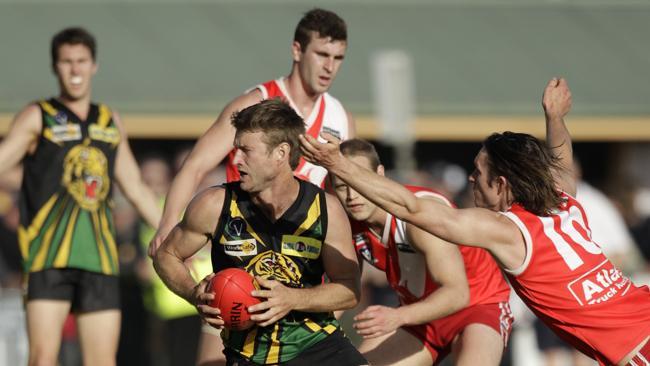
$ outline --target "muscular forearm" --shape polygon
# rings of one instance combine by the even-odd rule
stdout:
[[[359,297],[359,285],[352,280],[348,281],[341,281],[337,283],[326,283],[310,288],[296,289],[296,302],[294,305],[293,310],[309,312],[325,312],[349,309],[353,307],[358,303]]]
[[[193,293],[197,284],[191,275],[189,269],[185,266],[183,261],[161,248],[156,254],[153,261],[154,267],[159,276],[169,289],[176,294],[193,304],[194,300]]]
[[[573,154],[572,145],[570,134],[562,117],[554,117],[546,115],[546,132],[547,144],[556,157],[558,157],[566,168],[570,168],[570,164],[572,161]]]
[[[403,217],[410,213],[416,212],[418,206],[416,197],[407,189],[402,185],[359,166],[348,159],[340,158],[335,165],[326,167],[330,172],[336,175],[358,192],[372,201],[387,211],[399,217]]]

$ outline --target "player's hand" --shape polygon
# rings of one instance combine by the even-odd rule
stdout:
[[[353,326],[364,339],[369,338],[373,338],[393,332],[398,328],[403,325],[403,320],[399,313],[398,309],[379,305],[374,305],[367,308],[353,318],[354,322]]]
[[[152,258],[154,257],[157,251],[160,247],[173,228],[168,229],[162,227],[162,224],[156,232],[148,247],[148,255]]]
[[[252,315],[251,319],[263,327],[267,326],[276,322],[289,313],[294,307],[294,300],[296,295],[296,289],[292,289],[277,281],[273,280],[265,279],[259,276],[254,277],[258,283],[263,289],[251,291],[251,295],[263,299],[261,303],[248,307],[249,313],[261,313]]]
[[[206,292],[209,282],[216,275],[213,273],[204,278],[194,289],[192,296],[192,302],[196,307],[200,316],[204,322],[218,329],[223,328],[224,322],[220,316],[220,309],[212,307],[208,305],[215,297],[212,292]]]
[[[338,161],[342,156],[339,149],[340,140],[332,135],[324,132],[320,135],[326,142],[322,143],[313,137],[307,134],[299,136],[302,154],[307,161],[322,166],[327,169],[336,165]]]
[[[562,78],[552,78],[547,85],[543,93],[542,103],[545,113],[547,119],[552,120],[561,119],[569,113],[572,103],[572,96],[566,80]]]

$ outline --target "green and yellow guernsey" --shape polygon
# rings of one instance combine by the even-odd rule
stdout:
[[[324,191],[312,184],[298,179],[300,186],[298,197],[289,209],[275,222],[270,221],[251,201],[250,196],[240,188],[238,181],[224,185],[226,191],[223,209],[212,242],[212,260],[214,272],[233,267],[242,268],[254,275],[271,278],[291,287],[300,288],[312,287],[321,284],[324,272],[321,252],[327,229],[327,211]],[[243,331],[223,330],[222,335],[225,346],[258,364],[271,364],[289,361],[306,349],[327,337],[340,327],[332,313],[310,313],[293,311],[274,324],[266,327],[255,326]]]
[[[113,120],[111,110],[104,104],[92,104],[86,120],[82,120],[55,98],[38,102],[42,115],[42,130],[35,152],[26,156],[23,162],[24,171],[20,203],[21,224],[18,233],[25,272],[34,272],[52,268],[74,268],[111,275],[118,275],[117,251],[114,236],[114,227],[109,200],[111,196],[114,165],[120,134]]]

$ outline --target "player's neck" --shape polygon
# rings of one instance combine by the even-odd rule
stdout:
[[[293,176],[292,171],[290,176],[277,177],[269,187],[261,191],[251,195],[252,201],[271,221],[275,221],[280,218],[295,201],[297,199],[300,189],[300,184]]]
[[[81,98],[77,99],[71,98],[64,93],[61,93],[56,99],[63,104],[67,108],[83,121],[87,119],[90,108],[90,101],[91,99],[90,94]]]
[[[290,75],[284,79],[285,86],[288,93],[288,96],[295,105],[301,115],[306,118],[311,114],[316,102],[321,95],[317,93],[309,92],[306,87],[296,68]]]

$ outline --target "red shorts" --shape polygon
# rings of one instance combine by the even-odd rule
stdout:
[[[454,339],[464,328],[471,324],[483,324],[492,328],[501,335],[505,347],[509,336],[514,318],[511,313],[508,302],[500,302],[502,303],[480,304],[468,307],[446,317],[425,324],[414,326],[402,327],[416,337],[424,344],[431,354],[435,364],[443,359],[451,350],[451,346]]]
[[[650,365],[650,339],[637,353],[627,364],[627,366],[646,366]]]

